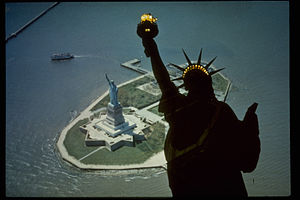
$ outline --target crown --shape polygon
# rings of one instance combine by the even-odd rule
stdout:
[[[209,72],[202,66],[197,64],[193,64],[193,65],[188,66],[184,71],[182,75],[183,79],[185,76],[189,71],[197,69],[202,71],[203,72],[207,75],[209,75]]]
[[[214,58],[207,64],[205,66],[201,64],[202,50],[201,48],[197,63],[192,63],[191,61],[186,54],[184,50],[183,48],[182,50],[186,59],[188,63],[188,66],[185,68],[183,68],[175,64],[171,63],[168,64],[178,69],[183,72],[182,77],[177,78],[172,80],[172,81],[183,80],[189,72],[196,70],[200,70],[201,71],[208,76],[211,76],[216,73],[224,69],[225,68],[223,68],[216,70],[212,71],[208,71],[208,69],[212,63],[213,63],[216,58],[216,57]],[[179,88],[184,86],[184,84],[183,84],[179,86],[177,87]]]

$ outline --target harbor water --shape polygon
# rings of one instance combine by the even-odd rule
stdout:
[[[203,59],[209,60],[218,55],[214,65],[218,68],[227,67],[221,72],[232,81],[232,88],[227,98],[227,102],[241,121],[247,109],[253,102],[259,103],[257,113],[259,121],[261,144],[261,154],[256,170],[243,175],[249,196],[285,196],[291,193],[290,150],[289,69],[289,2],[242,2],[117,2],[63,2],[56,6],[14,38],[10,39],[5,45],[6,55],[6,95],[5,170],[6,196],[15,197],[170,197],[171,193],[168,184],[167,175],[164,169],[158,169],[119,171],[86,171],[80,170],[62,160],[56,148],[56,142],[62,129],[70,122],[74,112],[80,112],[108,89],[104,74],[105,72],[118,84],[139,76],[137,72],[121,67],[120,63],[136,58],[141,60],[142,67],[151,71],[150,61],[145,56],[141,41],[136,32],[136,27],[142,14],[150,12],[158,19],[159,34],[156,38],[163,61],[179,64],[186,62],[181,50],[183,47],[191,59],[195,60],[198,56],[201,47]],[[5,3],[5,33],[7,37],[54,3]],[[51,61],[50,56],[55,53],[69,52],[75,55],[74,59],[62,61]]]

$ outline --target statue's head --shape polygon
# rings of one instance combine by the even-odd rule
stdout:
[[[189,91],[190,92],[198,92],[204,94],[202,95],[207,95],[213,92],[211,76],[207,75],[207,74],[200,70],[195,70],[186,74],[186,75],[183,80],[185,89]]]
[[[185,87],[185,89],[192,93],[200,93],[203,95],[213,95],[212,80],[211,76],[216,73],[220,71],[225,68],[213,71],[212,70],[208,70],[209,67],[216,58],[212,59],[209,63],[204,66],[201,62],[202,50],[202,48],[200,52],[197,63],[192,63],[188,57],[183,49],[182,48],[185,57],[188,63],[188,65],[185,69],[177,65],[170,63],[170,64],[183,72],[182,77],[172,80],[183,80],[184,83],[182,85],[178,86],[178,88]]]

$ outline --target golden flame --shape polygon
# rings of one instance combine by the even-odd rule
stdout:
[[[141,22],[149,21],[149,22],[153,23],[157,21],[157,18],[153,17],[150,13],[146,14],[143,14],[141,17]]]

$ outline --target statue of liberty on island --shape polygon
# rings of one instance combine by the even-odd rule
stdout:
[[[110,103],[115,106],[118,106],[119,104],[117,97],[118,91],[118,89],[116,85],[115,85],[113,80],[109,80],[108,76],[107,75],[106,73],[105,75],[110,87],[109,93],[110,97]]]

